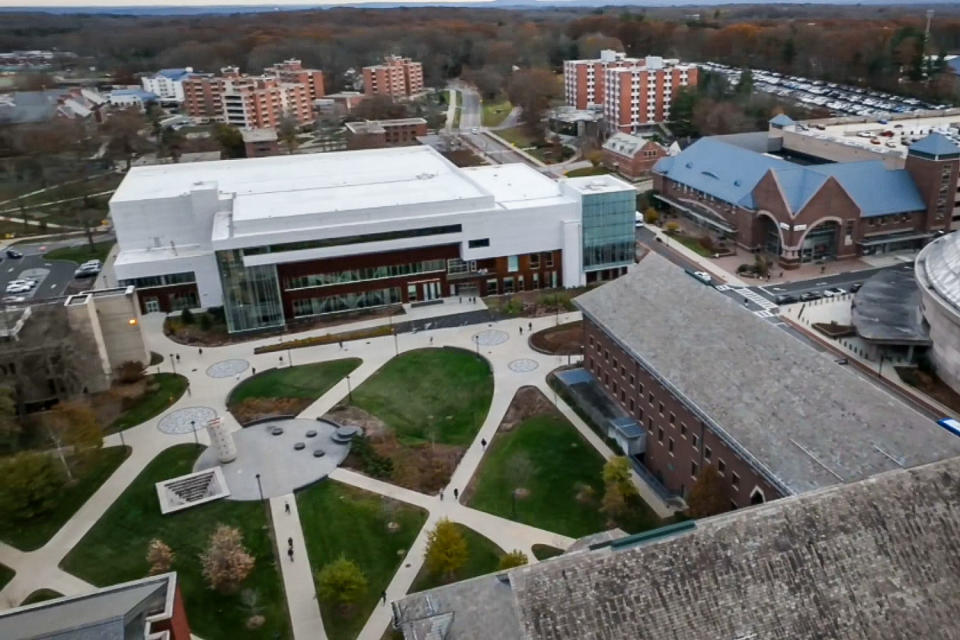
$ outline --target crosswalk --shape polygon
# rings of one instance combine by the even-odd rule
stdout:
[[[761,318],[770,318],[775,316],[779,311],[778,305],[764,297],[756,291],[748,287],[738,287],[725,284],[717,285],[715,290],[723,292],[731,291],[760,307],[760,310],[752,312],[757,316]]]

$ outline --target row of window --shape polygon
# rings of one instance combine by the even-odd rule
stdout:
[[[353,292],[329,296],[298,299],[292,301],[293,314],[295,318],[300,318],[328,313],[379,306],[398,303],[402,301],[400,287],[392,287],[378,290],[359,292]]]
[[[120,286],[134,286],[140,289],[153,287],[192,283],[196,281],[195,272],[181,272],[178,273],[138,278],[127,279],[118,281]]]
[[[507,294],[526,290],[526,278],[522,275],[517,276],[508,276],[501,279],[491,278],[486,281],[486,295],[495,295],[500,293]],[[558,285],[558,277],[556,271],[550,271],[544,274],[542,281],[539,272],[535,272],[531,274],[531,283],[530,290],[536,290],[542,287],[549,288],[556,288]],[[502,281],[502,288],[500,285]]]
[[[340,271],[289,277],[284,280],[284,289],[288,291],[298,289],[334,285],[352,282],[364,281],[440,271],[445,270],[445,260],[437,259],[402,264],[365,267]]]
[[[869,227],[878,225],[882,226],[888,224],[897,224],[905,222],[909,222],[912,218],[912,214],[908,213],[902,214],[894,214],[871,217],[867,219]]]
[[[283,243],[243,249],[243,256],[269,253],[319,248],[411,238],[459,233],[463,230],[460,224],[381,232],[335,238],[328,238],[298,242]]]

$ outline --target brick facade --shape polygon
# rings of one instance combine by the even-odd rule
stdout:
[[[653,141],[648,141],[631,153],[624,153],[610,148],[605,144],[602,150],[604,166],[629,178],[638,178],[648,176],[656,163],[659,159],[668,155],[668,149]]]
[[[783,495],[726,443],[722,437],[700,418],[636,359],[628,353],[597,324],[584,318],[584,366],[596,379],[614,401],[646,430],[646,451],[638,460],[670,491],[686,497],[704,467],[713,465],[722,478],[731,507],[743,507],[755,502],[772,500]]]
[[[367,96],[378,95],[387,95],[397,98],[408,97],[423,90],[423,77],[422,64],[399,56],[386,56],[383,64],[363,67],[362,71],[364,87],[364,92]]]

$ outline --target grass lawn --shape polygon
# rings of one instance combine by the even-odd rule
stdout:
[[[263,372],[247,379],[231,391],[227,404],[231,407],[251,398],[297,398],[313,400],[320,397],[361,364],[361,358],[345,358],[332,361],[274,369]]]
[[[198,636],[211,640],[257,638],[289,637],[289,623],[276,556],[264,508],[259,502],[216,501],[164,516],[160,511],[154,483],[190,472],[203,447],[192,444],[181,444],[164,450],[148,465],[61,563],[61,568],[95,585],[102,586],[141,578],[147,575],[149,568],[145,557],[150,539],[160,538],[176,553],[172,569],[177,572],[191,627]],[[240,594],[223,594],[209,589],[202,575],[198,556],[204,549],[210,535],[219,523],[239,528],[243,535],[244,544],[256,561],[255,569],[243,584],[241,590],[252,589],[257,595],[257,608],[267,621],[260,629],[248,630],[244,623],[254,612],[250,606],[244,604]]]
[[[366,576],[368,588],[358,603],[353,606],[349,617],[344,617],[335,606],[321,603],[321,611],[325,629],[330,640],[348,640],[356,637],[374,608],[379,605],[380,595],[386,588],[410,546],[422,527],[427,515],[424,511],[335,481],[326,480],[297,493],[297,505],[306,540],[309,557],[314,573],[343,554],[357,564]],[[386,528],[389,522],[399,523],[399,529],[392,533]]]
[[[437,443],[465,446],[470,443],[486,415],[492,398],[493,380],[488,363],[471,352],[458,349],[421,349],[402,354],[392,359],[376,373],[353,391],[353,404],[383,420],[396,434],[401,443],[418,444],[429,441],[432,435]],[[434,425],[438,428],[435,434],[430,433]]]
[[[25,522],[7,521],[0,522],[0,540],[25,551],[30,551],[40,548],[56,533],[111,475],[130,453],[130,449],[125,447],[108,447],[101,450],[95,460],[85,467],[75,472],[77,477],[76,482],[63,488],[58,503],[53,510],[41,516]]]
[[[593,167],[591,166],[568,171],[564,174],[568,177],[581,177],[588,176],[605,175],[610,173],[610,171],[603,167]]]
[[[496,134],[503,138],[515,146],[523,148],[534,146],[535,139],[522,127],[513,127],[497,131]]]
[[[482,122],[483,126],[492,127],[499,126],[512,110],[513,106],[507,98],[502,100],[493,102],[484,102],[482,105]]]
[[[676,241],[685,246],[699,255],[706,257],[712,257],[714,253],[704,248],[700,243],[699,238],[692,237],[680,234],[673,235],[668,235],[669,238]]]
[[[147,377],[147,385],[154,383],[158,385],[155,391],[146,393],[132,406],[121,414],[107,429],[108,433],[120,431],[140,424],[158,415],[174,404],[183,395],[188,385],[188,379],[178,374],[168,373],[158,373]]]
[[[543,544],[534,544],[532,548],[533,553],[537,560],[542,561],[561,555],[565,552],[561,549]]]
[[[497,515],[575,538],[608,529],[608,517],[599,510],[604,489],[602,479],[603,457],[587,443],[566,419],[555,414],[540,414],[527,419],[508,431],[498,433],[489,447],[471,485],[469,506]],[[643,505],[619,525],[629,532],[660,526],[659,519]],[[528,495],[517,499],[514,514],[512,492],[517,486],[528,490]]]
[[[56,249],[49,252],[44,255],[45,258],[51,260],[65,260],[75,262],[79,264],[92,259],[98,259],[104,262],[115,241],[105,241],[96,243],[92,249],[88,242],[81,245]]]
[[[0,590],[14,577],[16,572],[12,569],[4,565],[0,564]]]
[[[457,524],[467,541],[469,555],[466,564],[451,578],[435,575],[429,572],[424,564],[410,588],[410,593],[427,590],[454,582],[471,578],[497,571],[499,564],[500,558],[505,552],[487,538],[467,527]]]
[[[21,604],[21,606],[33,604],[50,600],[62,597],[62,594],[53,590],[44,588],[35,591],[28,595]]]

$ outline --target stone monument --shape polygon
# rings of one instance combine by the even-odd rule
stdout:
[[[231,434],[227,432],[220,417],[216,417],[208,421],[207,428],[211,444],[216,452],[218,460],[221,464],[229,463],[235,460],[237,456],[237,449]]]

